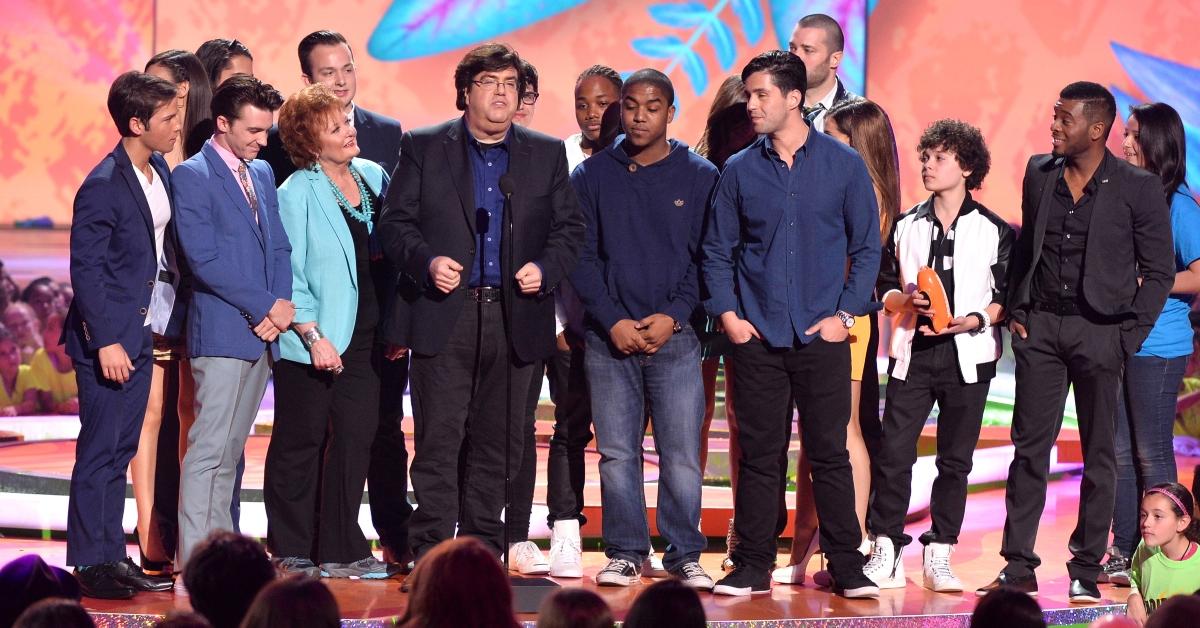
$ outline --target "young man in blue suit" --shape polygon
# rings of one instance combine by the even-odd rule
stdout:
[[[229,508],[234,488],[236,466],[264,394],[271,362],[280,356],[276,340],[292,323],[290,244],[280,221],[276,193],[270,166],[254,159],[266,142],[274,111],[283,103],[278,90],[250,76],[238,75],[229,79],[214,92],[212,110],[216,132],[199,153],[178,166],[172,175],[181,246],[195,278],[195,291],[189,307],[187,339],[195,385],[196,419],[188,434],[188,449],[181,467],[179,564],[185,564],[194,546],[212,530],[233,528]]]
[[[171,216],[169,169],[161,154],[173,150],[181,125],[175,100],[177,90],[171,83],[144,73],[128,72],[115,80],[108,95],[108,108],[123,139],[90,173],[75,197],[70,246],[70,272],[75,291],[62,338],[74,362],[80,401],[80,427],[68,503],[67,563],[73,565],[84,596],[113,599],[131,598],[136,591],[162,591],[172,589],[172,579],[148,576],[126,554],[122,524],[127,465],[136,452],[149,392],[152,361],[151,298],[158,273],[156,230],[164,233]]]

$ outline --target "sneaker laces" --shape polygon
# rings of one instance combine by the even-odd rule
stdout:
[[[680,568],[680,570],[688,581],[695,578],[708,578],[707,574],[699,564],[695,562],[686,562]]]
[[[885,557],[885,552],[881,543],[876,542],[869,559],[863,569],[864,572],[872,572],[891,567]]]
[[[927,568],[936,579],[951,579],[956,577],[950,567],[949,553],[943,555],[935,554],[931,555],[927,565]]]
[[[582,553],[580,541],[575,538],[570,538],[564,539],[560,538],[555,540],[552,552],[559,562],[563,560],[565,550],[569,550],[571,561],[574,565],[580,563],[581,553]]]
[[[632,562],[625,559],[614,558],[602,569],[600,573],[604,573],[607,572],[621,574],[626,571],[635,571],[635,566]]]

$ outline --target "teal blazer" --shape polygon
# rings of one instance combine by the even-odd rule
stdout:
[[[291,174],[278,190],[281,221],[291,243],[292,299],[296,308],[294,323],[316,322],[340,355],[347,349],[354,329],[358,303],[358,280],[353,240],[328,179],[323,173],[303,169]],[[361,173],[367,186],[382,200],[388,177],[381,167],[369,160],[354,158],[351,165]],[[282,358],[311,365],[311,356],[293,329],[279,337]],[[375,207],[376,217],[383,208]]]

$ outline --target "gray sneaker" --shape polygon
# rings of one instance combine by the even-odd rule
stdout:
[[[1097,579],[1098,583],[1108,583],[1119,586],[1130,586],[1129,563],[1129,559],[1116,545],[1108,548],[1108,560],[1103,564],[1101,573]]]
[[[670,570],[671,575],[677,578],[690,587],[699,590],[711,591],[714,587],[714,582],[697,561],[689,561],[681,564]]]
[[[321,574],[321,571],[310,559],[298,557],[273,557],[271,562],[278,572],[284,575],[301,574],[309,577],[316,578]]]
[[[363,559],[349,563],[321,563],[320,568],[322,577],[335,578],[386,579],[400,572],[400,565],[390,565],[378,560],[373,555]]]

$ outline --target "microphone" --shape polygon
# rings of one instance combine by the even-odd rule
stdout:
[[[506,173],[500,177],[499,186],[502,193],[506,198],[512,196],[516,189],[516,183],[511,174]]]

